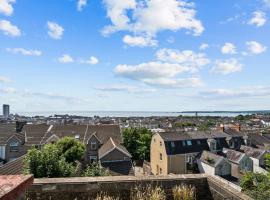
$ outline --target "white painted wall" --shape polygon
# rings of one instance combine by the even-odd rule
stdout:
[[[200,161],[199,159],[198,161],[198,166],[200,173],[204,173],[206,174],[213,175],[214,177],[215,173],[215,168],[205,163]]]

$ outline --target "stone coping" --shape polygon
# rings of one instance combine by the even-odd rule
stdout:
[[[83,183],[98,182],[118,182],[116,181],[123,182],[145,181],[149,181],[176,180],[181,180],[186,179],[190,180],[195,179],[207,179],[208,176],[205,174],[182,174],[180,175],[176,175],[156,176],[142,176],[138,177],[134,176],[117,176],[97,177],[79,177],[59,178],[46,178],[34,179],[34,185],[45,184],[52,184],[50,183],[57,184],[65,184],[80,183],[85,184]]]
[[[32,184],[34,179],[33,176],[29,175],[25,176],[21,175],[2,175],[4,176],[0,176],[0,199],[2,200],[6,200],[15,199],[25,192],[26,189]]]

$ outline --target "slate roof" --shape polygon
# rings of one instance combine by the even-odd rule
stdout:
[[[226,128],[225,127],[224,132],[232,137],[243,137],[244,136],[244,132],[243,134],[242,132],[232,128]]]
[[[7,163],[0,167],[0,175],[12,175],[23,174],[23,172],[24,160],[25,156],[22,156],[14,160]]]
[[[94,134],[98,137],[99,141],[103,144],[111,137],[116,141],[121,143],[122,139],[120,129],[121,128],[117,125],[74,125],[70,124],[64,125],[51,125],[42,124],[38,125],[25,125],[22,131],[26,136],[27,137],[26,144],[26,145],[30,145],[43,144],[52,136],[55,135],[60,138],[67,136],[72,137],[78,136],[78,139],[85,144],[87,144],[89,138]]]
[[[248,135],[250,142],[251,140],[252,145],[259,145],[261,146],[270,145],[270,139],[269,139],[266,137],[264,137],[258,134],[254,133],[249,133]]]
[[[0,145],[5,145],[7,140],[13,135],[16,134],[16,124],[0,124]]]
[[[103,166],[103,167],[108,169],[111,175],[115,176],[124,175],[135,175],[133,166],[131,161],[122,161],[118,162],[104,162],[100,164]]]
[[[36,124],[38,125],[29,124],[24,126],[21,133],[25,135],[26,139],[25,145],[31,146],[34,145],[39,145],[42,139],[49,128],[50,126],[46,124]]]
[[[224,148],[223,151],[224,154],[226,158],[230,161],[234,163],[239,164],[242,159],[245,155],[244,153],[230,149],[228,149]]]
[[[267,152],[264,150],[258,149],[242,145],[241,146],[240,150],[244,152],[247,155],[253,158],[259,159],[263,158],[261,157]]]
[[[203,152],[200,158],[201,161],[213,167],[215,167],[225,158],[223,157],[218,155],[210,152],[208,151],[203,151]]]
[[[106,155],[107,155],[107,153],[115,149],[117,149],[125,154],[129,157],[131,158],[132,157],[126,148],[120,144],[116,142],[111,138],[105,143],[105,144],[100,147],[98,151],[99,159],[100,159]]]

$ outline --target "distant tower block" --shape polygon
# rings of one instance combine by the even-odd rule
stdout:
[[[8,119],[8,118],[10,114],[10,106],[6,104],[4,104],[3,107],[3,117],[4,119]]]

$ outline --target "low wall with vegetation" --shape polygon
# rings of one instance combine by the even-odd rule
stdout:
[[[197,194],[197,199],[202,200],[219,200],[223,199],[240,200],[249,199],[248,197],[229,185],[223,184],[219,180],[214,177],[203,174],[192,175],[182,175],[154,176],[134,177],[130,176],[108,177],[93,177],[57,178],[51,178],[35,179],[34,184],[28,189],[27,194],[28,200],[46,200],[44,199],[56,200],[60,199],[71,200],[78,199],[83,200],[94,199],[97,194],[101,192],[114,196],[119,196],[123,199],[129,199],[131,189],[137,186],[142,187],[146,186],[150,184],[153,186],[159,186],[166,191],[168,195],[168,199],[170,199],[171,190],[174,186],[183,184],[195,186]]]

